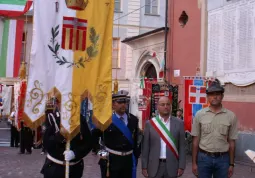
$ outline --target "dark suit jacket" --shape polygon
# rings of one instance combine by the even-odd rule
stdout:
[[[159,165],[160,152],[161,148],[161,142],[160,136],[156,130],[154,128],[149,121],[145,124],[144,135],[142,145],[142,169],[147,169],[150,178],[151,177],[155,177],[157,173]],[[166,158],[167,156],[166,162],[168,174],[168,176],[172,177],[176,177],[177,175],[178,168],[185,169],[186,163],[185,142],[185,137],[184,126],[183,121],[174,117],[171,117],[170,124],[170,132],[175,139],[177,143],[177,148],[179,155],[179,159],[176,158],[171,150],[167,147],[166,152]]]

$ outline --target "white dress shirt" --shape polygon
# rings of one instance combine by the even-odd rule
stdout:
[[[161,141],[160,140],[161,145],[160,154],[160,159],[166,159],[166,144],[162,138],[160,139]],[[166,122],[165,122],[163,118],[159,115],[159,117],[164,125],[165,125],[168,130],[170,131],[170,116]]]

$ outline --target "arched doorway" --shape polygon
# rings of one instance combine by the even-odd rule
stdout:
[[[149,66],[148,64],[145,70],[145,77],[150,78],[157,78],[157,73],[155,68],[153,64],[150,63]]]
[[[158,59],[155,57],[153,57],[151,56],[149,51],[144,51],[143,55],[142,53],[141,55],[137,62],[137,64],[135,70],[135,77],[138,78],[142,78],[140,77],[145,76],[147,78],[153,78],[157,79],[158,77],[160,67]]]

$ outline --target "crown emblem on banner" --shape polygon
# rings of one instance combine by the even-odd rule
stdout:
[[[66,2],[67,7],[74,10],[84,10],[87,6],[89,2],[89,0],[65,0]]]

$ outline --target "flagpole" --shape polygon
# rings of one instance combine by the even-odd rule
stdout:
[[[65,167],[66,165],[65,169],[66,167],[65,172],[65,178],[69,178],[69,167],[70,169],[69,165],[69,161],[66,161]],[[66,143],[66,151],[70,151],[70,140],[68,139]]]
[[[170,73],[167,73],[167,65],[166,67],[167,63],[167,41],[168,25],[168,0],[166,0],[165,3],[166,7],[165,8],[165,34],[164,49],[164,64],[165,62],[164,66],[164,70],[163,68],[164,72],[164,81],[167,82],[167,77],[166,75]],[[168,81],[169,83],[169,80]]]

